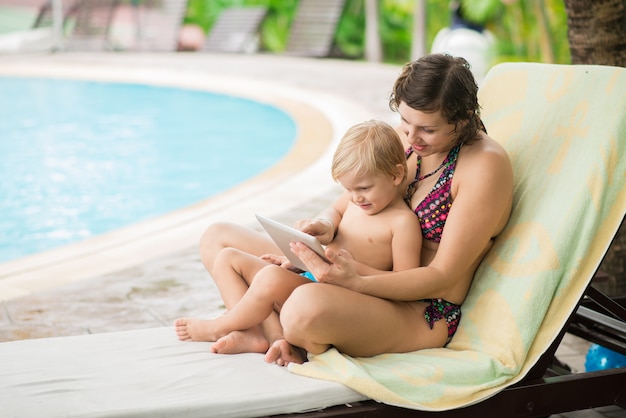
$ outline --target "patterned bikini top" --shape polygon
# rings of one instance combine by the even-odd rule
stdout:
[[[421,226],[423,237],[428,240],[439,243],[450,208],[452,204],[451,189],[452,178],[455,170],[458,154],[462,144],[459,144],[450,151],[444,160],[441,166],[443,170],[436,183],[426,197],[419,203],[415,209],[417,215]],[[408,186],[406,198],[407,202],[413,194],[417,182],[429,176],[420,177],[420,171],[421,159],[418,154],[417,161],[417,169],[415,178]],[[411,156],[413,152],[412,148],[408,148],[405,153],[407,159]]]

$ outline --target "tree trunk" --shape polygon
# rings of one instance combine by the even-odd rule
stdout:
[[[572,64],[588,64],[609,65],[626,67],[626,0],[564,0],[568,19],[568,35]],[[608,276],[601,280],[594,280],[594,286],[598,287],[609,295],[626,294],[626,223],[623,222],[600,267]]]
[[[568,37],[570,48],[572,64],[590,64],[609,65],[626,67],[626,0],[564,0],[567,14],[568,30]]]

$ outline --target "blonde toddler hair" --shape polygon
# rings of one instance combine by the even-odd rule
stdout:
[[[396,131],[387,123],[375,120],[370,120],[351,126],[341,140],[334,154],[331,169],[332,177],[336,181],[343,175],[349,172],[355,172],[359,175],[364,175],[382,173],[392,177],[402,176],[402,180],[406,179],[407,168],[406,159],[401,141]],[[398,165],[402,165],[403,169],[399,169]]]

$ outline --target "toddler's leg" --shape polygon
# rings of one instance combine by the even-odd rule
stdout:
[[[185,325],[188,333],[195,340],[214,341],[234,331],[243,331],[261,324],[275,309],[279,310],[282,305],[294,289],[303,284],[311,282],[309,280],[297,274],[274,265],[267,265],[258,272],[247,291],[238,302],[225,314],[213,320],[195,320],[184,324],[181,322],[176,325],[180,326]]]
[[[283,304],[296,287],[311,281],[298,274],[274,265],[267,265],[258,271],[248,290],[236,305],[224,315],[214,320],[212,325],[216,334],[222,334],[237,330],[244,330],[260,324],[275,310],[279,311]]]
[[[219,253],[214,262],[215,281],[227,309],[231,309],[238,303],[248,290],[249,285],[245,278],[253,278],[260,269],[267,265],[266,262],[257,257],[232,248],[225,248]],[[203,341],[214,341],[223,335],[216,335],[214,331],[210,326],[212,321],[195,318],[180,318],[175,323],[177,336],[180,340]]]
[[[229,311],[238,303],[245,294],[256,275],[260,270],[270,264],[258,257],[234,248],[224,248],[217,256],[214,263],[214,280],[226,307]]]

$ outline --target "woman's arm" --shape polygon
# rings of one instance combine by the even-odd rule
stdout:
[[[383,298],[398,300],[412,300],[441,297],[460,304],[464,298],[477,266],[492,243],[492,239],[500,233],[509,217],[512,199],[513,181],[511,164],[504,150],[492,140],[484,138],[492,143],[482,145],[478,152],[466,154],[462,165],[458,165],[453,184],[456,190],[454,202],[447,219],[443,235],[435,256],[431,263],[427,266],[391,273],[362,277],[358,275],[346,252],[327,251],[327,256],[332,264],[325,263],[311,252],[299,246],[295,246],[294,251],[300,256],[320,282],[336,284],[363,293]]]

